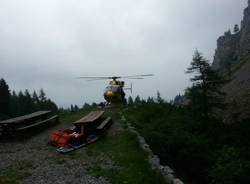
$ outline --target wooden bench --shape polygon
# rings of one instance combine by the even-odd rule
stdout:
[[[30,125],[19,128],[16,129],[19,130],[23,130],[27,129],[40,125],[48,122],[55,119],[58,120],[59,116],[58,118],[58,115],[55,115],[47,119],[34,123]]]
[[[111,117],[107,117],[96,129],[98,130],[102,130],[109,126],[111,122],[112,118],[111,120]]]

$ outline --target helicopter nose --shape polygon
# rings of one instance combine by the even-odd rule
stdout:
[[[106,95],[108,96],[106,97],[110,97],[109,98],[114,96],[114,93],[112,91],[108,91]]]

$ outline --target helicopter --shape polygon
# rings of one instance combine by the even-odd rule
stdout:
[[[126,103],[125,92],[123,91],[128,90],[130,90],[132,94],[132,83],[131,86],[129,88],[125,88],[125,82],[122,80],[116,80],[119,79],[144,79],[144,77],[154,76],[152,75],[154,74],[143,74],[145,75],[140,75],[124,76],[120,76],[102,77],[77,77],[80,79],[85,79],[89,81],[102,80],[111,80],[108,85],[104,90],[103,97],[104,95],[104,98],[107,102],[107,104],[116,103]]]

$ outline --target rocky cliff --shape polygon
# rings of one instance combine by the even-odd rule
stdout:
[[[242,21],[240,30],[235,32],[232,35],[231,31],[227,31],[224,35],[218,38],[217,43],[217,47],[214,58],[213,67],[216,69],[226,69],[235,65],[239,64],[241,57],[246,55],[249,53],[250,45],[250,0],[248,2],[248,6],[244,11],[244,16]]]
[[[244,16],[241,25],[240,29],[232,34],[229,30],[223,36],[219,37],[217,41],[217,50],[216,48],[213,64],[212,63],[213,68],[218,70],[225,75],[230,74],[231,81],[226,84],[223,89],[226,93],[226,100],[229,106],[226,110],[225,108],[224,120],[229,123],[237,121],[241,121],[250,118],[250,0],[248,2],[248,7],[244,11]]]

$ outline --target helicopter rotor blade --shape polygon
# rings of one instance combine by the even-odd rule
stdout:
[[[91,79],[86,79],[87,82],[95,81],[106,80],[106,78],[95,78]],[[127,78],[128,80],[131,79],[137,79],[135,80],[140,79],[145,79],[141,77],[137,77],[135,78]],[[111,77],[111,79],[112,79],[112,78]]]
[[[84,77],[86,76],[82,77],[77,77],[77,79],[83,79],[98,80],[113,79],[115,79],[113,80],[122,78],[129,79],[144,79],[143,77],[155,76],[152,74],[144,74],[142,75],[138,75],[124,76],[120,76],[104,77],[95,77],[97,76],[93,77]]]
[[[107,80],[105,79],[87,79],[86,81],[89,82],[94,81]]]
[[[129,78],[140,77],[144,77],[155,76],[152,74],[145,74],[141,75],[137,75],[127,76],[122,76],[122,78]]]
[[[122,77],[119,76],[114,76],[110,77],[77,77],[77,79],[118,79]]]
[[[110,79],[110,77],[77,77],[77,79]]]
[[[130,77],[132,78],[124,78],[127,79],[144,79],[146,78],[138,77],[132,77],[134,78]]]

